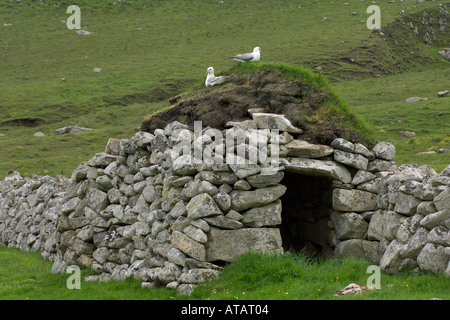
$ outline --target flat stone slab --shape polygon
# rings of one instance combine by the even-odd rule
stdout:
[[[333,161],[325,160],[309,159],[287,158],[280,158],[280,166],[284,167],[285,171],[303,174],[313,176],[322,176],[327,177],[331,179],[336,179],[341,181],[345,183],[350,183],[352,179],[350,171],[344,166],[340,164]]]
[[[332,154],[334,150],[332,147],[326,145],[312,144],[302,140],[294,140],[284,145],[288,150],[288,156],[294,157],[307,158],[319,158],[327,156]]]
[[[205,246],[206,252],[206,261],[210,262],[219,260],[229,262],[233,261],[237,257],[250,251],[264,253],[283,253],[281,235],[278,228],[245,228],[233,230],[223,230],[212,227],[208,234],[208,242]]]
[[[256,124],[259,129],[279,129],[277,130],[293,133],[302,133],[303,130],[292,125],[290,121],[283,116],[285,115],[266,113],[252,113],[252,117]]]
[[[336,210],[346,212],[358,212],[373,211],[378,209],[377,200],[377,196],[370,192],[359,190],[334,189],[332,196],[333,208]]]
[[[253,191],[248,191],[234,190],[230,193],[231,201],[231,209],[238,211],[245,210],[251,208],[263,206],[268,204],[276,200],[281,197],[285,193],[287,188],[284,186],[279,184],[274,186],[264,188],[260,188]]]

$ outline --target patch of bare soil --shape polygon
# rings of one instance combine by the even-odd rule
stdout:
[[[153,132],[156,128],[163,128],[169,123],[175,120],[188,125],[192,128],[194,121],[202,121],[203,129],[207,126],[221,130],[226,129],[226,123],[230,121],[239,121],[251,119],[248,113],[248,109],[255,108],[263,108],[264,112],[282,114],[295,126],[302,129],[303,133],[296,137],[315,143],[330,144],[335,138],[340,137],[356,142],[365,142],[361,136],[353,129],[344,127],[341,123],[339,116],[331,117],[317,121],[311,120],[327,98],[326,94],[304,83],[300,80],[289,80],[277,72],[269,71],[259,71],[253,74],[229,74],[229,81],[219,87],[207,88],[197,88],[184,96],[175,97],[170,100],[171,106],[155,114],[141,125],[141,131]]]

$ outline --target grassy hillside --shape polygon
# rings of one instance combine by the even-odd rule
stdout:
[[[248,253],[224,268],[222,277],[198,286],[191,296],[179,295],[175,291],[164,288],[150,289],[141,287],[140,280],[129,278],[119,282],[113,281],[105,282],[81,282],[79,290],[69,290],[66,285],[68,278],[73,274],[51,274],[52,263],[43,261],[38,252],[21,252],[16,248],[7,248],[0,245],[0,299],[20,300],[181,300],[321,300],[428,300],[432,298],[450,299],[448,288],[450,284],[450,278],[442,274],[438,275],[425,273],[417,274],[406,272],[394,275],[381,273],[379,290],[368,291],[360,295],[334,296],[335,292],[342,289],[351,283],[367,284],[367,278],[372,274],[366,272],[370,263],[352,258],[342,259],[336,258],[319,263],[301,254],[288,253],[278,256]],[[94,273],[87,269],[81,269],[81,278]]]
[[[46,1],[41,4],[35,1],[0,2],[0,54],[2,74],[0,78],[0,134],[5,134],[0,139],[0,179],[10,170],[17,170],[25,175],[40,174],[69,174],[80,163],[103,149],[108,137],[129,138],[145,117],[168,105],[167,98],[183,91],[205,76],[206,68],[212,65],[218,72],[234,65],[227,57],[236,53],[249,52],[256,45],[262,47],[262,61],[312,67],[321,66],[340,96],[365,120],[374,124],[377,138],[395,142],[399,150],[399,162],[416,162],[430,164],[438,170],[445,168],[446,154],[418,156],[412,150],[428,150],[437,147],[448,148],[448,101],[434,99],[436,91],[443,90],[449,64],[437,55],[438,45],[412,44],[418,56],[405,56],[404,50],[395,50],[389,44],[405,34],[404,25],[398,35],[384,40],[366,27],[368,0],[325,3],[309,0],[294,5],[291,1],[224,1],[222,5],[215,1],[154,1],[132,0],[113,3],[77,0],[81,10],[81,28],[95,33],[88,36],[78,36],[66,27],[68,1]],[[407,129],[418,133],[417,138],[406,140],[392,132],[384,118],[396,101],[380,95],[383,91],[397,92],[403,85],[412,94],[426,93],[431,99],[427,102],[433,110],[441,110],[441,116],[431,119],[430,130],[415,120]],[[382,28],[387,27],[404,9],[404,15],[438,8],[435,2],[405,2],[379,3],[382,14]],[[54,129],[74,124],[94,128],[93,132],[84,132],[70,136],[53,136]],[[373,68],[374,64],[383,66],[385,73],[405,72],[402,83]],[[388,70],[390,65],[400,65],[408,67]],[[45,137],[32,137],[38,131],[44,132]],[[415,110],[419,119],[423,119],[423,114]],[[102,68],[101,72],[94,72],[93,68]],[[380,78],[372,78],[374,73],[380,74]]]
[[[284,0],[211,1],[203,0],[190,1],[132,0],[117,1],[87,0],[75,1],[81,9],[81,28],[94,34],[80,37],[66,27],[67,8],[73,1],[24,1],[20,2],[0,1],[0,135],[0,178],[10,170],[18,170],[22,175],[43,174],[69,176],[79,163],[104,150],[108,138],[129,138],[146,118],[169,105],[168,99],[203,82],[207,67],[213,66],[217,72],[250,72],[255,65],[239,66],[226,58],[237,53],[250,52],[256,45],[262,48],[262,65],[285,69],[285,75],[307,77],[335,98],[333,106],[349,116],[349,124],[369,131],[374,138],[394,143],[397,148],[396,164],[413,162],[432,166],[439,172],[449,164],[449,153],[416,154],[420,152],[450,148],[450,98],[437,98],[436,92],[449,89],[450,63],[439,56],[438,49],[450,46],[449,26],[430,43],[423,42],[425,12],[439,13],[438,1],[377,1],[381,10],[382,32],[367,30],[367,10],[372,0],[321,1],[311,0],[296,1]],[[225,268],[223,278],[201,285],[192,295],[191,299],[429,299],[433,297],[449,299],[449,280],[441,275],[403,273],[393,276],[382,274],[382,289],[362,296],[334,297],[333,293],[352,282],[365,283],[367,262],[350,259],[313,263],[304,257],[289,254],[281,257],[247,255]],[[38,253],[21,253],[18,249],[0,247],[0,298],[9,299],[189,299],[184,296],[176,296],[173,290],[146,290],[140,287],[140,281],[131,279],[118,283],[82,283],[82,290],[66,290],[67,275],[50,275],[51,263],[43,261]],[[55,137],[54,129],[77,124],[95,130]],[[406,99],[412,96],[425,97],[427,101],[407,103]],[[410,21],[419,28],[419,37],[405,23]],[[413,138],[404,137],[399,133],[406,130],[416,132]],[[37,131],[44,132],[44,137],[33,137]],[[82,270],[84,276],[92,271]]]

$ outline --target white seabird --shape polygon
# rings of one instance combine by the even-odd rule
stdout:
[[[213,86],[217,84],[221,84],[225,82],[226,80],[226,78],[222,76],[215,76],[214,73],[214,69],[213,67],[209,67],[207,70],[207,76],[205,81],[205,85],[206,87],[211,86]]]
[[[234,56],[230,57],[229,58],[235,61],[240,62],[252,61],[256,62],[260,60],[260,47],[255,47],[252,53],[239,54]]]

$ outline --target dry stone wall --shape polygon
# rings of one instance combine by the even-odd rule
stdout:
[[[288,188],[282,183],[286,173],[297,174],[300,184],[303,177],[320,177],[330,183],[329,199],[320,206],[320,218],[311,232],[312,223],[291,224],[295,235],[312,234],[308,241],[320,243],[323,255],[355,256],[370,260],[387,272],[397,272],[406,268],[449,273],[450,243],[450,166],[438,175],[431,167],[412,164],[397,167],[394,161],[395,147],[382,141],[372,149],[338,138],[330,146],[313,144],[293,138],[300,130],[292,127],[284,116],[264,114],[254,111],[251,115],[259,120],[230,123],[231,128],[222,132],[223,136],[241,130],[245,137],[242,144],[226,145],[224,139],[212,139],[211,128],[206,128],[196,134],[180,123],[174,122],[152,133],[138,132],[130,139],[110,139],[105,150],[77,167],[70,178],[41,176],[26,178],[14,171],[0,182],[0,243],[27,251],[40,251],[44,259],[54,262],[52,273],[64,272],[69,265],[89,267],[98,274],[84,280],[108,281],[134,277],[142,280],[144,286],[165,286],[178,289],[179,293],[189,293],[196,284],[220,275],[223,264],[250,250],[261,252],[280,253],[289,248],[282,242],[283,198]],[[237,155],[241,145],[247,157],[259,151],[252,146],[265,146],[269,159],[277,159],[275,170],[271,162],[260,160],[248,164],[229,161],[229,154]],[[196,148],[203,154],[219,154],[221,162],[195,161]],[[299,208],[309,206],[305,203],[299,203]],[[261,144],[250,144],[256,139]]]

